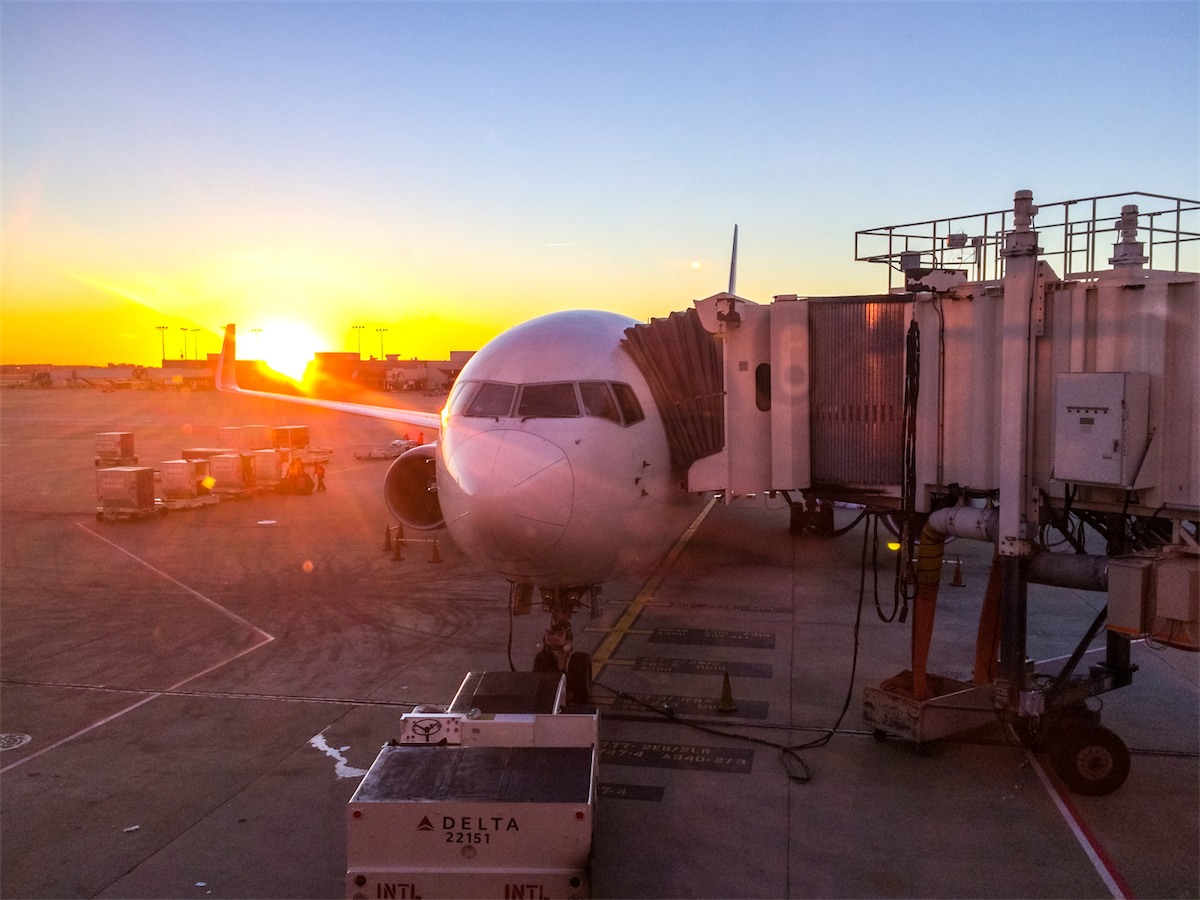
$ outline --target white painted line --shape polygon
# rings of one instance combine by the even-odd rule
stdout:
[[[259,648],[274,639],[268,635],[267,639],[249,647],[226,659],[188,677],[169,687],[166,692],[158,692],[151,694],[136,702],[63,738],[0,769],[0,773],[6,772],[70,742],[162,696],[168,692],[177,690],[184,685],[225,665]]]
[[[1064,788],[1046,772],[1034,754],[1026,749],[1026,756],[1058,810],[1113,898],[1117,900],[1128,900],[1133,897],[1131,889],[1095,836],[1083,821],[1078,812],[1071,803]]]
[[[175,683],[162,692],[156,692],[67,736],[0,769],[0,773],[13,769],[117,719],[122,716],[169,692],[175,691],[187,684],[216,670],[273,641],[274,637],[211,599],[203,595],[94,531],[82,523],[75,523],[85,531],[98,538],[195,598],[215,609],[231,620],[250,629],[261,638],[256,643]]]
[[[183,590],[193,597],[215,609],[228,618],[250,629],[268,641],[273,640],[272,636],[215,601],[201,594],[112,541],[104,537],[81,522],[76,522],[77,526],[135,561],[152,572]]]

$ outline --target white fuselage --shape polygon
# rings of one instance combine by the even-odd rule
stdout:
[[[455,543],[470,557],[512,581],[546,588],[584,587],[655,563],[698,510],[699,497],[683,490],[681,473],[673,473],[662,420],[642,374],[620,345],[624,330],[637,322],[621,315],[595,311],[571,311],[542,316],[507,331],[475,354],[461,374],[443,412],[437,455],[438,494],[447,527]]]

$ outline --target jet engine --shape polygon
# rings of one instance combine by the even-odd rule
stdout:
[[[444,519],[438,498],[436,480],[436,444],[425,444],[408,450],[395,460],[390,467],[384,480],[384,495],[389,511],[403,526],[419,530],[434,530],[444,526]]]

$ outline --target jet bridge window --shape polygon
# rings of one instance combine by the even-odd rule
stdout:
[[[548,418],[579,417],[580,412],[573,382],[561,382],[559,383],[527,384],[522,387],[516,415],[523,418],[531,417]]]

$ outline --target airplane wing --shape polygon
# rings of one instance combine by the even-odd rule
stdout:
[[[397,422],[438,434],[442,420],[439,413],[378,406],[369,404],[320,399],[239,388],[236,376],[236,328],[234,324],[227,324],[215,380],[217,390],[283,401]]]

